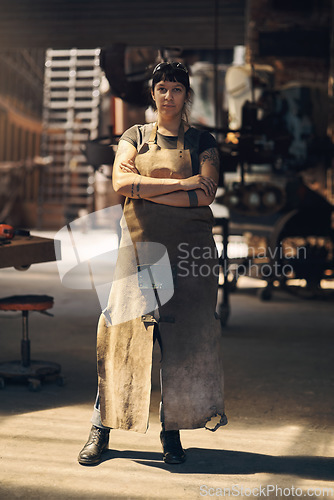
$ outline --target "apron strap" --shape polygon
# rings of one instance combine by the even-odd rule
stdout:
[[[184,138],[184,127],[183,120],[181,120],[181,121],[178,133],[177,148],[178,149],[180,150],[185,149]]]
[[[181,150],[185,148],[184,139],[184,124],[182,119],[179,127],[177,145],[177,149]],[[155,122],[152,129],[149,139],[148,144],[150,146],[154,144],[156,144],[157,136],[158,124],[159,123]]]
[[[149,145],[156,144],[157,132],[158,124],[156,121],[153,125],[153,126],[149,139],[148,143]]]

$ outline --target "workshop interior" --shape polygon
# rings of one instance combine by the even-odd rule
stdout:
[[[248,22],[243,33],[238,25],[234,32],[234,40],[229,40],[224,21],[224,2],[215,2],[212,7],[219,13],[212,24],[213,39],[201,46],[189,35],[188,47],[160,46],[152,43],[156,33],[151,33],[152,40],[144,45],[115,42],[100,47],[59,49],[65,44],[60,33],[55,47],[19,47],[13,50],[7,38],[7,47],[1,49],[0,113],[1,123],[0,151],[1,245],[11,244],[11,238],[21,230],[38,229],[58,229],[81,216],[100,210],[118,202],[117,196],[112,191],[110,179],[118,138],[132,124],[154,121],[148,89],[152,69],[158,61],[177,60],[189,66],[193,93],[188,123],[210,131],[218,141],[220,157],[220,184],[213,207],[217,228],[216,237],[223,259],[230,257],[230,263],[222,262],[229,291],[235,291],[239,275],[249,275],[264,281],[265,285],[259,292],[263,300],[271,299],[275,287],[281,287],[305,297],[317,296],[334,277],[333,230],[333,43],[330,2],[294,2],[259,2],[250,2],[246,9]],[[233,8],[240,13],[245,3],[241,1]],[[29,44],[33,46],[39,41],[31,35]],[[45,44],[43,31],[39,36],[41,45]],[[224,305],[221,312],[223,317],[228,314]],[[276,18],[271,26],[269,17]]]
[[[131,125],[156,121],[149,90],[153,70],[159,62],[178,61],[189,69],[192,98],[187,114],[189,124],[214,136],[219,147],[220,176],[216,197],[211,206],[214,219],[213,234],[219,257],[219,286],[216,313],[222,328],[222,336],[233,337],[235,303],[255,298],[258,314],[286,305],[296,304],[297,316],[308,307],[319,308],[319,325],[325,307],[332,308],[334,293],[334,51],[333,8],[331,0],[226,0],[162,2],[125,0],[121,2],[101,0],[19,1],[0,1],[0,274],[11,287],[2,286],[0,296],[0,341],[10,335],[15,322],[15,362],[1,347],[0,372],[0,395],[19,389],[38,394],[54,386],[56,391],[70,391],[67,376],[73,361],[63,362],[52,355],[53,341],[41,354],[50,361],[35,361],[35,336],[41,337],[34,318],[39,317],[45,331],[57,324],[57,303],[66,307],[62,294],[56,295],[47,287],[48,275],[35,277],[43,285],[39,294],[29,290],[29,278],[40,266],[63,261],[68,277],[74,268],[78,284],[72,288],[90,288],[91,270],[79,258],[77,249],[69,259],[66,244],[73,242],[74,228],[82,241],[94,240],[109,231],[116,251],[120,235],[118,221],[108,219],[109,208],[121,206],[125,199],[112,189],[113,165],[120,137]]]

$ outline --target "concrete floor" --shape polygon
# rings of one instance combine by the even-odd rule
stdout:
[[[158,384],[159,352],[155,351],[150,426],[146,435],[112,430],[109,451],[100,465],[93,467],[80,467],[75,458],[88,436],[92,407],[96,389],[95,334],[99,306],[95,292],[88,290],[71,290],[63,287],[59,280],[56,263],[34,265],[25,273],[9,269],[1,270],[1,296],[22,293],[46,293],[55,296],[54,319],[35,313],[31,315],[30,328],[33,358],[60,362],[67,384],[62,388],[51,382],[44,385],[42,391],[34,393],[21,385],[8,384],[0,394],[1,423],[0,428],[0,499],[88,499],[199,499],[205,497],[236,498],[293,498],[300,496],[334,499],[334,368],[334,297],[323,300],[303,300],[281,291],[276,291],[272,301],[261,303],[247,278],[231,299],[231,317],[223,332],[226,396],[226,409],[229,425],[212,434],[204,429],[181,431],[182,442],[187,451],[187,463],[177,466],[166,466],[161,459],[158,414],[159,395]],[[0,313],[0,362],[18,358],[21,322],[17,314]]]

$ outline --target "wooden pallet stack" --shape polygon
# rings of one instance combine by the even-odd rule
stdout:
[[[43,129],[41,149],[43,156],[47,156],[52,158],[50,166],[44,170],[41,185],[39,211],[39,227],[44,228],[58,228],[76,218],[82,213],[92,211],[94,207],[94,175],[92,167],[88,165],[81,151],[84,142],[97,137],[99,122],[101,70],[99,63],[100,49],[86,49],[56,50],[50,49],[46,51],[44,95]]]

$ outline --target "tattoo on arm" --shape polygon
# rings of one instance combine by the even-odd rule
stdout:
[[[203,154],[200,165],[201,167],[208,160],[211,164],[216,170],[219,174],[220,168],[220,164],[218,152],[216,148],[208,148]]]
[[[135,182],[132,183],[131,192],[131,196],[133,199],[134,195],[134,186]]]
[[[141,198],[140,193],[139,195],[139,191],[141,179],[140,178],[137,184],[137,197],[140,198]]]

